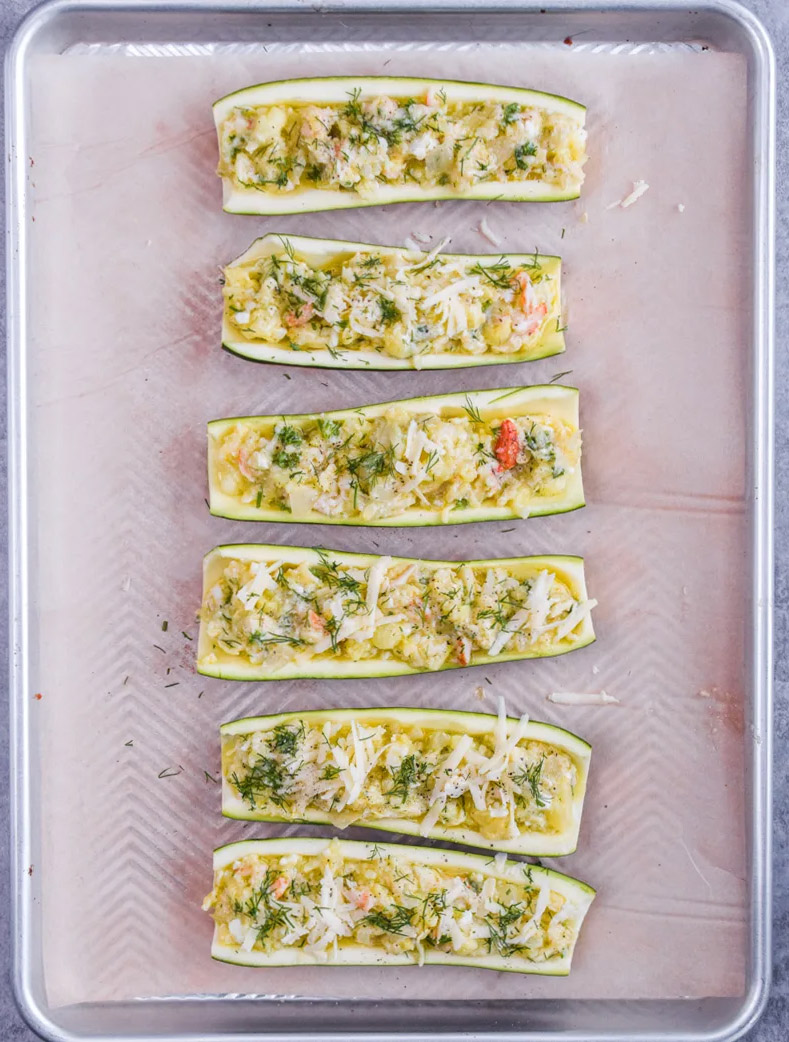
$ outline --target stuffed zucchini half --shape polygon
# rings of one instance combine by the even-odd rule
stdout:
[[[417,560],[283,546],[240,544],[217,547],[204,557],[203,596],[197,654],[197,672],[218,678],[254,681],[300,677],[341,678],[403,675],[495,662],[559,655],[589,644],[595,639],[590,614],[596,602],[587,599],[582,558],[562,556],[529,557],[458,562]]]
[[[295,837],[240,841],[214,850],[214,886],[202,906],[214,916],[213,959],[247,966],[448,964],[558,976],[567,975],[583,920],[595,895],[594,889],[580,881],[536,865],[436,848]]]
[[[456,81],[399,77],[330,77],[278,81],[251,86],[219,99],[213,107],[219,147],[219,174],[223,181],[225,211],[246,214],[281,214],[402,202],[447,199],[499,199],[522,201],[554,201],[578,198],[582,182],[586,140],[584,106],[566,98],[526,89]]]
[[[222,813],[231,818],[259,821],[362,826],[525,855],[560,857],[576,849],[592,747],[573,734],[553,725],[505,716],[504,700],[500,698],[498,715],[412,708],[337,709],[279,714],[238,720],[222,725]]]
[[[208,476],[211,514],[234,519],[381,526],[420,526],[518,518],[566,512],[583,506],[577,390],[555,384],[424,397],[320,414],[250,417],[215,420],[208,423]]]
[[[255,361],[349,369],[440,369],[534,360],[562,352],[565,346],[561,315],[561,258],[536,254],[474,255],[440,253],[442,243],[430,253],[362,243],[267,234],[224,269],[223,346],[231,352]]]

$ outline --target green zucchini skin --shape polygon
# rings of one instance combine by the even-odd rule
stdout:
[[[555,857],[571,854],[577,847],[592,748],[584,739],[559,726],[530,720],[525,739],[544,742],[568,754],[576,766],[577,780],[573,795],[573,814],[569,827],[559,835],[525,833],[514,840],[488,839],[470,829],[437,825],[428,835],[431,839],[526,856]],[[318,725],[328,720],[334,722],[355,722],[369,726],[379,723],[395,723],[462,734],[473,734],[492,730],[497,716],[487,713],[419,708],[403,706],[388,708],[330,709],[283,713],[237,719],[220,726],[220,737],[272,730],[279,726],[303,722]],[[289,815],[270,815],[244,803],[227,780],[223,768],[222,787],[222,814],[236,820],[315,825],[333,825],[330,815],[315,813],[313,817],[299,818]],[[349,825],[416,836],[421,835],[417,821],[393,817],[345,822]],[[507,717],[511,726],[518,724],[518,717]]]
[[[437,525],[521,519],[521,515],[506,507],[482,507],[454,509],[445,517],[443,511],[413,509],[401,514],[367,521],[326,515],[315,512],[299,515],[284,510],[241,503],[237,499],[222,492],[216,479],[215,448],[217,438],[238,422],[273,424],[284,417],[271,415],[224,418],[211,421],[207,424],[209,508],[212,515],[236,520],[324,524],[363,527],[428,527]],[[406,407],[416,414],[428,410],[442,417],[462,415],[467,403],[478,410],[483,419],[512,418],[535,411],[558,417],[579,428],[578,389],[555,384],[453,393],[413,398],[350,409],[311,414],[292,414],[283,418],[304,423],[322,418],[341,420],[359,415],[375,417],[393,406]],[[528,516],[535,517],[570,512],[585,506],[580,462],[563,495],[559,497],[536,497]]]
[[[211,953],[214,960],[248,967],[307,966],[417,965],[408,954],[395,955],[361,948],[342,950],[342,957],[329,962],[320,962],[301,948],[270,953],[246,952],[218,943],[215,932]],[[439,864],[522,882],[524,863],[508,860],[499,868],[492,864],[489,855],[470,854],[439,847],[418,847],[405,844],[375,843],[379,852],[400,860],[408,860],[416,864]],[[474,958],[428,949],[424,955],[424,965],[452,965],[547,976],[567,976],[570,972],[574,947],[566,957],[548,962],[515,964],[506,957],[492,953]],[[332,840],[291,837],[285,838],[244,840],[215,848],[213,860],[214,871],[220,870],[239,858],[251,854],[269,855],[290,854],[313,856],[320,854]],[[575,903],[580,910],[578,937],[587,913],[597,891],[587,883],[543,866],[528,865],[536,883],[543,881]],[[340,839],[339,844],[345,857],[361,860],[369,859],[372,844]]]
[[[233,661],[233,655],[216,662],[207,662],[205,658],[213,652],[203,623],[198,635],[196,668],[198,673],[220,679],[256,682],[289,679],[367,679],[375,677],[410,675],[436,671],[415,668],[402,661],[367,659],[354,662],[323,659],[310,663],[292,663],[272,674],[259,665]],[[203,563],[203,597],[214,582],[213,573],[225,558],[238,558],[255,561],[280,561],[285,564],[298,564],[304,561],[319,563],[318,551],[311,548],[262,544],[226,544],[215,548],[205,555]],[[545,568],[552,570],[569,585],[579,600],[587,600],[583,558],[569,555],[543,555],[529,557],[474,560],[466,562],[473,567],[496,566],[534,570]],[[442,666],[439,671],[511,661],[558,656],[590,645],[596,639],[591,618],[588,614],[582,621],[578,635],[558,649],[545,652],[504,652],[495,656],[472,654],[469,666],[450,664]],[[367,568],[379,558],[375,555],[328,550],[332,558],[353,567]],[[391,557],[393,563],[409,564],[415,561],[432,567],[453,566],[460,562]]]
[[[485,83],[428,78],[372,76],[368,77],[337,76],[313,78],[309,77],[267,82],[242,88],[219,99],[212,106],[217,133],[224,118],[236,106],[319,102],[330,103],[346,101],[349,91],[360,89],[362,98],[379,94],[408,97],[434,86],[441,86],[452,100],[476,100],[480,98],[534,105],[574,117],[583,123],[587,107],[570,99],[540,91]],[[235,185],[223,178],[223,209],[228,213],[257,216],[303,213],[400,203],[451,200],[497,200],[520,202],[557,202],[574,200],[580,196],[580,188],[562,189],[540,181],[482,182],[463,190],[444,186],[382,185],[375,193],[365,196],[349,191],[304,188],[280,195]]]
[[[440,369],[455,369],[533,361],[563,353],[566,347],[564,330],[558,322],[547,330],[531,350],[505,355],[491,351],[481,355],[466,355],[447,352],[417,356],[418,368],[411,358],[400,359],[375,351],[339,351],[333,355],[328,351],[293,350],[263,341],[241,338],[231,326],[223,308],[222,329],[222,348],[249,361],[346,370],[426,371]],[[247,264],[269,256],[287,242],[298,256],[313,264],[327,263],[337,256],[372,249],[382,255],[415,253],[403,248],[368,243],[269,233],[252,243],[248,249],[231,263],[229,267]],[[561,293],[561,257],[533,253],[526,254],[441,254],[450,258],[462,258],[482,263],[503,257],[514,266],[538,263],[557,284]]]

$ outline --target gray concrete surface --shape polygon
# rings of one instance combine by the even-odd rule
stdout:
[[[789,0],[744,0],[745,5],[761,18],[772,36],[778,63],[777,256],[776,317],[776,505],[775,646],[775,873],[773,982],[772,993],[763,1019],[747,1037],[749,1042],[784,1042],[789,1036],[789,708],[786,701],[789,694],[789,522],[789,425],[784,421],[789,413],[789,367],[785,347],[789,329],[789,201],[786,190],[789,185]],[[0,1042],[34,1042],[38,1037],[23,1022],[13,1000],[10,979],[10,940],[7,927],[0,929]],[[0,44],[4,50],[22,16],[35,6],[36,0],[0,0]],[[0,835],[8,835],[8,792],[3,780],[7,774],[8,730],[0,726]],[[0,910],[8,907],[8,852],[5,843],[0,843]],[[5,483],[7,437],[5,405],[0,406],[0,482]],[[0,616],[6,617],[5,549],[0,568]],[[0,660],[7,662],[7,635],[4,627],[0,632]],[[0,516],[0,544],[6,542],[6,516]],[[0,923],[8,920],[0,911]]]

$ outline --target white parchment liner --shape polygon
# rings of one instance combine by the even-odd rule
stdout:
[[[33,66],[31,184],[33,206],[30,321],[31,469],[35,513],[33,593],[38,606],[38,662],[33,669],[44,787],[42,882],[46,984],[52,1005],[173,994],[245,993],[351,997],[668,997],[740,994],[744,984],[743,706],[745,609],[744,404],[750,360],[745,207],[745,71],[738,57],[710,52],[618,54],[486,45],[467,48],[255,50],[240,55],[142,58],[97,53],[41,59]],[[210,962],[211,921],[198,908],[211,883],[211,849],[223,841],[277,830],[222,821],[219,812],[218,765],[217,726],[238,715],[302,707],[409,704],[492,710],[501,691],[512,711],[564,724],[593,742],[592,775],[579,851],[557,865],[600,889],[567,981],[455,969],[243,970]],[[241,685],[195,677],[192,658],[201,555],[215,543],[254,539],[428,556],[475,557],[554,551],[585,554],[599,640],[596,645],[562,659],[383,681]],[[210,518],[204,505],[204,423],[221,415],[334,408],[423,393],[540,382],[567,368],[581,389],[588,508],[569,516],[516,523],[404,532],[240,524]],[[538,86],[588,103],[591,159],[581,202],[542,205],[442,203],[268,220],[222,215],[210,102],[223,93],[262,79],[343,72],[435,75]],[[451,239],[458,251],[494,251],[477,230],[483,217],[506,249],[558,252],[564,256],[569,326],[567,355],[528,365],[452,373],[349,373],[256,366],[220,351],[218,267],[268,230],[398,244],[413,231]],[[568,708],[544,701],[549,690],[602,690],[621,698],[621,708]],[[630,209],[606,209],[641,178],[650,190]]]

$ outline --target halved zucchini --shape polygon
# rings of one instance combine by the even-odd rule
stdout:
[[[210,513],[232,519],[382,526],[420,526],[518,518],[566,512],[583,506],[577,390],[559,384],[435,395],[319,414],[248,417],[215,420],[208,423],[208,476]]]
[[[566,98],[526,89],[460,81],[401,77],[328,77],[287,80],[250,86],[219,99],[213,107],[218,138],[225,211],[244,214],[280,214],[436,199],[501,199],[519,201],[554,201],[578,198],[585,159],[585,107]]]
[[[486,663],[559,655],[590,644],[595,639],[590,614],[596,602],[587,600],[582,558],[553,556],[450,562],[395,558],[285,546],[238,544],[217,547],[204,557],[202,609],[197,652],[197,672],[225,679],[246,680],[290,679],[295,677],[340,678],[403,675]]]
[[[560,857],[576,849],[592,747],[580,738],[558,726],[505,716],[504,699],[500,699],[498,716],[483,713],[407,708],[332,709],[278,714],[236,720],[221,726],[223,815],[244,820],[368,827],[525,855]]]
[[[565,344],[561,312],[561,258],[536,254],[475,255],[416,251],[395,247],[270,233],[254,241],[248,250],[224,269],[223,346],[231,352],[255,361],[349,369],[426,369],[455,368],[534,360],[562,352]]]
[[[214,959],[244,966],[445,964],[557,976],[567,976],[582,923],[595,895],[594,889],[581,881],[540,866],[437,848],[295,837],[265,840],[246,840],[218,848],[214,853],[214,885],[202,908],[211,911],[215,924],[211,953]]]

